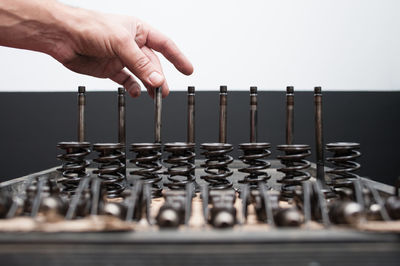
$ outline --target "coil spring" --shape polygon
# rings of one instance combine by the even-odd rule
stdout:
[[[161,156],[161,144],[157,143],[135,143],[131,145],[131,151],[134,151],[136,154],[136,158],[129,161],[134,164],[139,168],[130,172],[130,174],[137,175],[141,177],[145,184],[151,184],[152,188],[152,197],[162,197],[162,188],[159,183],[162,179],[160,171],[162,167],[160,162]]]
[[[328,184],[335,188],[344,187],[352,187],[352,181],[360,177],[354,173],[352,173],[360,168],[360,164],[354,161],[357,158],[361,156],[360,152],[355,149],[360,149],[360,143],[354,143],[338,142],[334,143],[330,143],[326,145],[326,149],[331,152],[333,152],[333,157],[327,158],[327,161],[333,164],[334,168],[325,172],[331,174],[331,180]]]
[[[249,189],[257,189],[259,182],[267,182],[271,177],[267,172],[263,171],[271,166],[269,162],[262,160],[272,153],[267,149],[271,147],[269,143],[244,143],[239,145],[239,149],[243,150],[243,155],[238,158],[248,165],[247,167],[239,169],[238,171],[244,173],[249,174],[243,178],[245,179],[239,181],[239,183],[249,184]]]
[[[90,152],[90,143],[86,142],[61,142],[56,146],[60,149],[65,150],[65,153],[57,156],[57,158],[63,162],[61,167],[56,170],[60,171],[63,177],[59,181],[63,186],[63,192],[70,194],[73,194],[77,187],[82,177],[87,177],[90,175],[86,171],[86,169],[90,164],[88,160],[85,160],[85,158]]]
[[[194,173],[195,165],[192,163],[195,156],[194,150],[195,144],[193,143],[168,143],[164,145],[164,150],[171,153],[164,161],[165,162],[172,165],[168,169],[168,180],[172,182],[166,185],[171,189],[185,189],[186,184],[191,183],[195,181],[195,177]],[[182,180],[182,177],[187,178]]]
[[[292,198],[296,195],[296,190],[301,190],[301,183],[311,178],[309,172],[301,171],[310,167],[310,162],[304,159],[311,154],[310,147],[309,145],[296,144],[290,145],[278,145],[277,148],[279,150],[285,152],[285,155],[280,155],[277,157],[285,167],[276,170],[285,174],[285,175],[282,179],[277,181],[278,183],[282,183],[281,188],[281,194],[283,198]]]
[[[226,179],[234,173],[229,169],[228,166],[233,160],[233,158],[226,154],[233,150],[232,144],[220,143],[205,143],[200,146],[204,150],[202,153],[206,158],[206,162],[200,166],[205,167],[204,172],[205,170],[206,175],[200,177],[208,182],[211,189],[227,189],[232,187],[232,183],[230,180]]]
[[[93,171],[102,181],[102,185],[106,190],[109,198],[113,198],[120,197],[122,192],[124,191],[126,187],[125,160],[125,151],[124,153],[125,145],[118,143],[102,143],[100,144],[94,144],[93,149],[99,153],[98,158],[92,160],[99,164],[98,169]]]

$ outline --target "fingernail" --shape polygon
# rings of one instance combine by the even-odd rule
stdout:
[[[149,76],[149,82],[150,82],[152,86],[157,87],[155,86],[159,86],[163,83],[164,79],[163,76],[156,72],[152,72]]]

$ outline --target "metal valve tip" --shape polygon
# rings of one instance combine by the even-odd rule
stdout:
[[[251,86],[250,89],[250,93],[252,94],[256,94],[257,92],[257,87],[255,86]]]
[[[79,86],[78,88],[78,92],[81,93],[85,93],[85,86]]]
[[[321,86],[320,88],[319,86],[314,88],[314,93],[317,94],[321,94],[322,92]]]
[[[348,224],[358,224],[361,219],[363,214],[361,205],[355,202],[350,202],[346,204],[344,208],[344,216]]]
[[[225,85],[221,85],[220,88],[220,93],[227,93],[227,86]]]
[[[123,87],[119,87],[118,90],[118,94],[124,94],[125,93],[125,89]]]
[[[286,88],[286,92],[289,94],[293,94],[294,92],[294,87],[292,86],[287,86]]]
[[[234,218],[231,213],[224,211],[220,211],[216,216],[214,220],[214,226],[218,228],[223,228],[232,227],[234,224]]]
[[[195,93],[195,87],[193,86],[188,86],[188,93],[192,93],[191,94]]]
[[[160,215],[159,220],[159,225],[163,227],[177,227],[179,224],[179,218],[177,214],[174,210],[169,209],[165,209]]]
[[[122,216],[122,212],[121,207],[120,205],[116,203],[109,202],[105,204],[102,211],[103,214],[106,215],[117,217],[121,217]]]
[[[43,198],[41,206],[42,211],[49,212],[47,211],[55,210],[59,207],[59,203],[57,199],[54,197],[50,196],[50,197]]]
[[[276,220],[278,225],[284,227],[295,227],[299,226],[302,222],[303,221],[303,217],[301,213],[296,209],[292,208],[288,208],[290,209],[285,209],[280,211],[277,215]]]

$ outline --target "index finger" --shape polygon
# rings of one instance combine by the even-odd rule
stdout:
[[[146,45],[150,48],[155,50],[161,53],[181,72],[186,75],[189,75],[193,73],[193,66],[183,53],[179,49],[173,41],[157,30],[149,26],[149,32],[147,36]]]

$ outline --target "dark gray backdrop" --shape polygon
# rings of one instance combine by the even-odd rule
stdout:
[[[56,143],[60,141],[76,140],[77,105],[76,92],[41,92],[39,93],[0,93],[0,119],[1,123],[0,154],[0,181],[6,180],[42,170],[58,165]],[[387,183],[391,184],[400,173],[400,164],[397,153],[400,149],[398,138],[400,134],[398,104],[400,100],[400,92],[323,92],[324,136],[325,142],[348,141],[360,142],[362,155],[360,174]],[[87,124],[87,140],[91,142],[115,142],[117,138],[117,99],[116,92],[88,92],[86,118]],[[276,158],[275,146],[285,142],[285,92],[260,91],[258,96],[259,108],[259,141],[269,141],[272,145],[272,158]],[[127,142],[153,142],[153,102],[146,94],[134,99],[127,97]],[[228,141],[236,146],[233,154],[236,159],[240,152],[236,149],[239,143],[249,141],[249,94],[244,91],[230,91],[228,95]],[[218,113],[219,96],[217,91],[211,92],[196,92],[196,141],[198,145],[203,142],[216,142],[218,138]],[[163,102],[163,121],[162,134],[163,142],[186,140],[186,92],[172,92]],[[295,142],[309,144],[314,148],[314,109],[312,92],[295,92]],[[314,162],[314,154],[310,159]],[[129,152],[128,157],[134,156]]]

